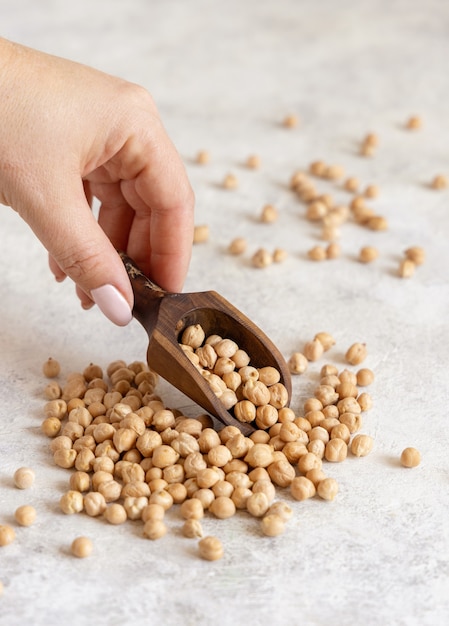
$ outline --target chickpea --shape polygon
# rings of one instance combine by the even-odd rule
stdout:
[[[299,352],[294,352],[290,357],[288,361],[288,365],[290,373],[300,375],[304,373],[307,369],[308,365],[308,360],[304,354]]]
[[[54,452],[53,458],[56,465],[63,468],[68,469],[73,467],[75,463],[76,457],[77,459],[77,454],[76,450],[72,449],[59,449]]]
[[[275,461],[268,466],[268,472],[271,479],[273,483],[281,487],[286,487],[290,485],[295,476],[295,468],[291,465],[287,459],[283,459],[281,460]]]
[[[196,519],[187,519],[184,523],[182,528],[182,532],[185,537],[190,538],[199,538],[203,537],[203,531],[202,526],[200,521]]]
[[[91,491],[84,496],[84,509],[89,516],[95,517],[103,513],[106,509],[106,502],[104,497],[100,492]]]
[[[68,515],[81,512],[84,507],[84,502],[82,493],[74,490],[70,490],[61,497],[59,502],[61,510]]]
[[[56,417],[49,417],[42,421],[41,428],[42,431],[47,437],[52,438],[58,435],[61,429],[61,421]]]
[[[49,400],[53,400],[58,399],[61,397],[62,391],[60,385],[55,381],[51,381],[53,382],[48,383],[45,388],[44,391],[44,396]]]
[[[414,274],[415,270],[415,264],[410,258],[406,258],[402,260],[401,259],[398,270],[398,275],[402,278],[409,278]]]
[[[332,462],[341,462],[345,460],[347,456],[347,445],[343,439],[337,438],[333,438],[327,443],[325,447],[325,451],[324,455],[327,461]]]
[[[332,478],[326,478],[319,482],[317,488],[317,493],[321,499],[332,501],[335,498],[338,492],[338,484],[336,480]]]
[[[34,471],[30,468],[26,467],[21,467],[15,471],[13,478],[14,484],[17,488],[22,489],[27,489],[31,487],[34,483],[35,479],[35,475]]]
[[[310,498],[314,496],[316,492],[316,488],[314,483],[310,479],[303,476],[298,476],[293,479],[290,485],[290,492],[292,496],[295,500],[302,501]]]
[[[218,538],[211,536],[207,536],[200,540],[198,544],[199,552],[200,557],[206,560],[213,561],[221,559],[224,555],[224,551],[222,543]]]
[[[351,453],[358,457],[365,456],[370,453],[373,447],[373,440],[370,436],[361,434],[355,436],[352,441],[350,447]]]
[[[278,210],[273,205],[269,204],[266,204],[262,209],[260,217],[261,222],[266,223],[270,223],[275,222],[278,218]]]
[[[358,260],[363,263],[370,263],[377,259],[379,255],[377,248],[370,246],[365,246],[360,249],[359,253]]]
[[[184,501],[181,505],[180,510],[181,516],[185,519],[193,519],[198,520],[204,517],[204,510],[201,501],[197,498],[192,498]]]
[[[361,368],[363,369],[358,370],[356,374],[357,385],[360,386],[367,386],[373,383],[374,379],[374,374],[371,369],[365,368]]]
[[[42,369],[44,376],[48,378],[53,378],[57,377],[60,373],[60,366],[59,362],[55,359],[50,357],[43,363]]]
[[[167,527],[162,520],[154,519],[148,519],[144,525],[143,532],[143,536],[151,540],[156,540],[162,538],[167,532]]]
[[[207,242],[209,239],[209,226],[206,224],[203,224],[199,225],[195,225],[194,229],[193,238],[193,243],[195,244]]]
[[[36,511],[34,507],[29,505],[24,505],[17,508],[14,515],[16,521],[20,526],[24,526],[26,527],[30,526],[35,522],[36,518]]]
[[[135,520],[141,519],[142,512],[148,504],[148,498],[144,496],[137,497],[133,497],[129,496],[124,499],[123,505],[126,511],[128,519]]]
[[[228,252],[233,255],[239,255],[243,254],[246,250],[247,246],[247,242],[245,238],[241,237],[237,237],[231,241],[228,247]]]
[[[272,256],[267,250],[263,248],[259,248],[251,257],[251,263],[253,267],[261,269],[266,267],[272,264],[273,260]]]
[[[123,505],[115,502],[105,508],[103,515],[107,522],[113,525],[119,525],[125,522],[127,518],[127,513]]]
[[[355,343],[350,346],[345,355],[346,361],[352,365],[357,365],[364,361],[367,355],[367,351],[366,344],[362,343]]]
[[[187,490],[183,483],[172,483],[167,485],[166,491],[172,499],[174,504],[181,504],[186,499],[187,495]]]
[[[306,473],[305,478],[309,479],[315,486],[316,487],[321,480],[323,480],[327,477],[322,469],[312,469]]]
[[[316,468],[321,470],[322,464],[322,460],[318,456],[311,452],[307,452],[307,453],[301,456],[298,461],[298,468],[300,472],[304,474],[310,470]]]
[[[323,355],[324,349],[323,343],[317,338],[316,338],[311,341],[307,342],[304,347],[303,352],[304,355],[308,361],[317,361]]]
[[[405,254],[406,258],[411,260],[416,266],[422,265],[425,260],[425,250],[421,247],[417,246],[413,246],[405,249]]]
[[[209,511],[216,517],[220,519],[226,519],[233,516],[236,512],[236,508],[234,503],[231,498],[224,496],[219,496],[209,505]]]
[[[89,538],[82,536],[83,537],[78,537],[72,542],[71,547],[71,553],[75,556],[79,558],[85,558],[91,555],[93,548],[93,543]]]
[[[0,547],[3,547],[10,544],[11,543],[15,540],[15,532],[13,528],[11,526],[7,525],[0,525]]]
[[[234,173],[229,173],[224,177],[223,182],[223,188],[231,190],[232,189],[236,189],[238,186],[238,180]]]
[[[69,482],[71,490],[80,492],[84,492],[89,491],[91,484],[90,476],[87,472],[77,471],[71,475]]]
[[[283,518],[278,515],[274,514],[268,514],[262,518],[261,523],[261,529],[263,534],[270,537],[274,537],[284,533],[285,529],[285,522]]]
[[[415,448],[411,447],[407,447],[402,451],[400,459],[401,465],[410,468],[415,467],[419,465],[421,461],[421,455],[419,451]]]

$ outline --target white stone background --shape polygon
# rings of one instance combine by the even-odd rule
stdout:
[[[43,402],[41,364],[50,354],[60,360],[65,374],[95,361],[104,366],[114,358],[145,359],[146,335],[136,321],[123,330],[113,326],[96,311],[82,312],[71,284],[56,285],[47,268],[46,252],[17,215],[1,207],[1,294],[0,523],[12,523],[16,506],[32,503],[39,513],[35,526],[17,530],[16,542],[0,550],[0,578],[5,586],[0,602],[1,626],[71,624],[123,625],[300,624],[435,626],[449,623],[448,439],[447,422],[449,191],[432,191],[427,184],[437,172],[449,175],[448,146],[449,122],[448,108],[449,6],[444,0],[327,0],[129,1],[1,0],[0,34],[22,43],[77,60],[144,85],[152,92],[167,128],[186,163],[196,195],[197,222],[210,225],[210,242],[194,248],[186,291],[216,289],[261,326],[287,357],[320,330],[333,333],[338,343],[326,357],[294,382],[293,409],[300,415],[303,402],[317,384],[319,367],[326,361],[344,368],[343,353],[353,341],[366,341],[370,355],[365,364],[376,372],[372,410],[365,415],[363,431],[375,437],[372,455],[325,468],[341,485],[336,501],[290,502],[295,514],[285,534],[275,539],[262,538],[256,521],[241,513],[228,521],[204,520],[205,531],[221,537],[226,556],[214,564],[198,559],[195,542],[181,537],[177,511],[168,514],[170,533],[158,543],[144,540],[137,522],[115,527],[84,515],[63,516],[57,502],[67,486],[68,472],[53,466],[46,439],[39,433]],[[316,264],[306,259],[306,251],[318,242],[317,227],[304,219],[304,207],[287,189],[291,173],[317,159],[340,164],[364,183],[378,183],[382,194],[371,205],[389,219],[389,231],[377,234],[350,223],[342,228],[340,259]],[[404,248],[422,244],[428,259],[411,280],[400,280],[395,273]],[[249,254],[261,246],[286,248],[290,257],[282,264],[258,271],[249,266]],[[96,550],[90,559],[76,560],[68,552],[72,539],[81,534],[92,536]],[[37,482],[30,492],[14,489],[11,474],[22,464],[35,468]],[[164,401],[193,415],[200,410],[168,385],[160,385]],[[359,141],[369,131],[378,133],[381,145],[373,159],[358,156]],[[422,451],[422,465],[410,471],[399,466],[400,450],[411,445]],[[247,236],[250,250],[243,260],[226,255],[225,248],[234,235]],[[363,266],[354,259],[363,244],[377,245],[381,254],[375,265]],[[268,201],[280,208],[279,222],[269,226],[257,223],[258,212]],[[425,124],[419,132],[404,131],[404,123],[411,114],[421,114]],[[220,181],[232,170],[241,182],[237,191],[223,191]],[[241,165],[251,152],[262,156],[261,170],[251,171]],[[198,149],[209,149],[213,160],[206,168],[194,164]],[[350,197],[334,184],[316,183],[344,203]],[[298,129],[286,130],[279,122],[291,112],[301,119]]]

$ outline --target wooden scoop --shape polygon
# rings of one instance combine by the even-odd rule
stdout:
[[[216,292],[212,291],[194,293],[172,293],[164,291],[145,276],[125,254],[120,253],[131,282],[134,294],[133,316],[139,321],[148,334],[147,362],[152,369],[204,409],[226,425],[236,425],[244,435],[248,435],[255,429],[252,425],[238,421],[224,406],[212,391],[208,383],[185,355],[179,345],[179,339],[182,332],[189,325],[200,324],[207,336],[214,334],[234,340],[238,346],[249,354],[253,367],[274,366],[280,373],[282,382],[287,390],[289,403],[291,398],[291,383],[290,372],[284,359],[276,347],[261,330],[238,310]]]

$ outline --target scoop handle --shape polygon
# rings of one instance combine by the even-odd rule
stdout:
[[[162,300],[168,293],[148,278],[136,265],[132,259],[123,252],[118,252],[123,262],[132,286],[134,297],[133,315],[144,327],[150,335],[157,319],[160,304]]]

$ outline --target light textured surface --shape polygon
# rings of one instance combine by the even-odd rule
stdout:
[[[13,512],[20,504],[34,504],[39,518],[32,528],[17,528],[16,542],[0,550],[0,577],[5,589],[0,601],[1,626],[73,624],[121,625],[292,624],[441,625],[449,623],[449,571],[447,407],[449,191],[432,191],[427,184],[437,172],[449,175],[448,144],[449,127],[447,74],[449,9],[445,1],[231,1],[221,3],[202,0],[156,2],[147,0],[3,1],[0,11],[1,35],[50,52],[75,59],[143,84],[153,93],[166,125],[186,162],[197,197],[197,222],[210,225],[211,241],[195,248],[185,290],[216,289],[257,322],[287,357],[320,330],[332,332],[338,342],[328,356],[295,381],[292,407],[298,414],[317,381],[319,367],[328,360],[343,368],[343,353],[353,341],[366,341],[370,353],[365,365],[375,370],[374,407],[364,418],[363,431],[376,438],[372,455],[325,468],[340,483],[340,492],[333,504],[316,500],[292,504],[295,513],[284,535],[274,539],[260,537],[257,521],[241,514],[228,521],[205,520],[205,530],[222,538],[226,557],[212,564],[197,557],[195,541],[182,538],[177,511],[170,515],[170,533],[159,542],[145,541],[138,523],[115,527],[86,516],[63,516],[57,502],[67,486],[68,472],[54,467],[40,425],[43,406],[41,364],[50,354],[61,361],[64,373],[118,358],[145,359],[146,335],[135,321],[126,329],[115,328],[96,311],[82,312],[70,284],[56,285],[46,267],[46,253],[13,211],[1,210],[1,274],[0,339],[2,400],[0,412],[0,523],[13,523]],[[389,219],[389,231],[377,234],[350,223],[342,227],[342,258],[321,263],[306,260],[306,251],[317,242],[318,227],[304,219],[304,207],[288,190],[289,175],[316,159],[339,164],[365,184],[378,183],[381,193],[371,206]],[[417,244],[427,249],[427,260],[410,280],[400,280],[395,273],[404,248]],[[282,264],[258,271],[249,266],[249,255],[259,246],[286,248],[290,257]],[[87,534],[94,540],[94,554],[84,561],[71,558],[68,548],[75,535]],[[36,470],[36,485],[26,493],[12,487],[13,471],[24,464]],[[400,451],[409,444],[422,450],[422,465],[410,471],[399,466]],[[198,410],[167,385],[160,386],[165,403],[193,415]],[[374,158],[358,157],[359,142],[370,130],[379,134],[380,146]],[[250,248],[244,258],[229,258],[224,249],[236,235],[247,236]],[[375,244],[381,253],[377,263],[365,267],[354,260],[361,245]],[[280,219],[273,225],[257,224],[258,211],[269,201],[280,209]],[[317,181],[317,187],[345,203],[350,196],[332,183]],[[404,122],[413,113],[421,115],[425,126],[417,132],[404,131]],[[241,182],[236,192],[220,189],[222,178],[231,170]],[[260,154],[263,167],[253,172],[242,165],[250,153]],[[287,130],[279,124],[291,112],[301,117],[298,129]],[[212,162],[204,167],[193,164],[198,149],[210,150]]]

